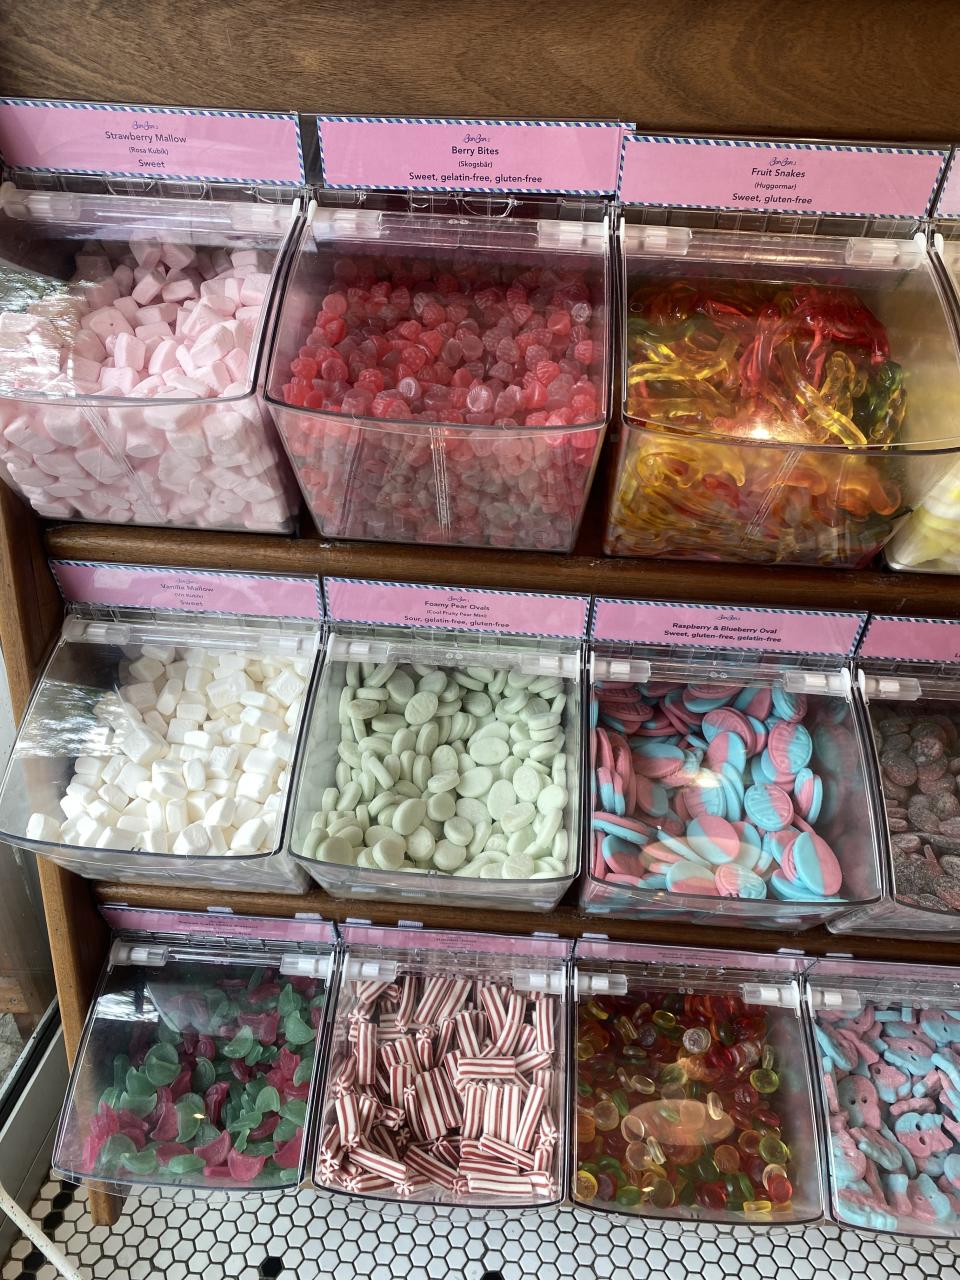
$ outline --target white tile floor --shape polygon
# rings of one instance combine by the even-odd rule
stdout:
[[[90,1227],[83,1194],[54,1180],[46,1183],[31,1212],[90,1280],[227,1280],[448,1280],[548,1280],[605,1278],[695,1280],[851,1280],[866,1275],[875,1280],[953,1280],[960,1274],[960,1249],[884,1236],[862,1236],[822,1226],[788,1238],[757,1234],[683,1231],[673,1225],[629,1231],[598,1216],[563,1210],[496,1224],[475,1220],[460,1226],[441,1216],[428,1225],[408,1215],[385,1218],[380,1208],[336,1202],[307,1190],[249,1210],[238,1201],[193,1201],[180,1205],[153,1193],[128,1202],[118,1225],[111,1229]],[[0,1272],[0,1280],[57,1280],[57,1273],[21,1238]]]

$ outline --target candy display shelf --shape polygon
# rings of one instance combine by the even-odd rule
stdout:
[[[635,120],[652,132],[684,130],[892,140],[907,144],[957,137],[958,64],[953,54],[958,16],[943,5],[912,6],[907,19],[896,0],[840,6],[821,0],[797,10],[740,0],[694,13],[680,0],[668,0],[625,37],[622,5],[606,0],[588,7],[564,1],[522,12],[509,0],[431,5],[397,4],[386,23],[383,7],[364,0],[347,7],[320,0],[313,7],[277,0],[264,24],[263,6],[244,0],[230,6],[231,42],[225,45],[219,6],[200,14],[183,0],[126,16],[89,0],[54,0],[38,36],[35,7],[13,0],[0,19],[0,72],[5,93],[93,100],[200,104],[211,108],[278,109],[293,103],[310,110],[405,114],[609,118]],[[574,552],[564,555],[320,540],[306,524],[296,538],[82,524],[45,524],[0,485],[0,637],[16,716],[21,716],[44,657],[60,626],[63,609],[46,558],[331,575],[618,596],[960,617],[959,579],[867,569],[843,571],[607,558],[602,555],[604,483],[598,478]],[[316,888],[302,896],[93,883],[44,860],[40,869],[67,1049],[75,1053],[108,937],[97,908],[103,902],[190,908],[218,906],[279,916],[308,910],[336,920],[360,916],[385,924],[413,918],[427,926],[552,931],[569,938],[588,933],[651,943],[678,942],[676,926],[582,915],[570,894],[551,915],[467,913],[460,909],[335,901]],[[702,928],[684,931],[684,941],[706,946],[801,949],[812,955],[847,951],[863,958],[960,964],[960,943],[834,937],[819,929],[799,935]],[[90,1191],[90,1210],[98,1224],[115,1223],[122,1204],[102,1191]],[[238,33],[257,54],[226,72],[216,54],[237,46]],[[384,1237],[383,1247],[405,1275],[407,1258]],[[851,47],[872,74],[851,72]],[[530,1262],[536,1242],[522,1246]]]

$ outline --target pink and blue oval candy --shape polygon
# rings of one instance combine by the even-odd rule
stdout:
[[[780,787],[772,783],[753,784],[746,792],[744,799],[744,810],[748,819],[760,829],[768,832],[782,830],[790,825],[794,817],[793,804],[788,794]]]
[[[763,879],[750,870],[736,863],[728,863],[718,867],[715,874],[715,880],[720,896],[752,900],[760,900],[767,898],[767,886]]]
[[[746,686],[736,697],[733,704],[735,708],[741,711],[749,717],[753,717],[764,722],[769,715],[772,707],[772,692],[770,688],[765,686]]]
[[[697,856],[714,865],[734,860],[739,853],[740,837],[735,827],[725,819],[717,817],[706,817],[695,819],[686,827],[686,842]]]
[[[820,815],[823,799],[823,782],[819,775],[814,773],[809,768],[803,768],[798,773],[796,777],[793,790],[796,807],[801,816],[809,823],[815,823]]]
[[[832,897],[840,891],[842,884],[842,870],[834,852],[821,837],[812,832],[802,831],[789,849],[798,878],[817,895]]]
[[[706,755],[706,761],[709,767],[717,771],[724,765],[729,765],[740,773],[746,768],[747,758],[747,751],[745,742],[740,736],[730,731],[723,731],[714,736],[708,747]]]
[[[773,710],[780,719],[791,722],[803,720],[807,713],[808,703],[806,695],[789,691],[779,686],[775,686],[772,691],[772,704]]]
[[[632,751],[635,772],[647,778],[656,779],[669,776],[684,765],[684,753],[679,747],[662,741],[643,741],[635,746]]]
[[[701,863],[680,861],[672,865],[666,874],[667,887],[671,892],[716,897],[719,893],[712,870]]]
[[[812,756],[813,746],[811,736],[802,723],[782,721],[776,724],[770,729],[767,744],[767,753],[777,771],[795,775],[808,764]]]

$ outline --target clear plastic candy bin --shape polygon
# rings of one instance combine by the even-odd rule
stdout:
[[[960,1166],[960,1015],[960,972],[956,968],[821,959],[809,968],[803,980],[815,1038],[822,1111],[828,1118],[829,1213],[836,1223],[847,1228],[956,1239],[960,1234],[960,1196],[956,1193]]]
[[[122,196],[76,191],[18,189],[7,182],[0,194],[0,336],[0,475],[43,516],[113,523],[285,533],[292,531],[300,503],[271,423],[257,395],[261,355],[287,239],[296,223],[296,205],[234,200]]]
[[[580,940],[576,949],[575,1081],[571,1090],[572,1198],[577,1206],[631,1221],[649,1218],[765,1229],[806,1225],[823,1217],[823,1196],[811,1055],[802,1018],[799,977],[805,962],[793,957]]]
[[[106,913],[117,930],[106,969],[88,1015],[55,1140],[52,1165],[59,1176],[78,1182],[92,1181],[122,1193],[158,1188],[165,1194],[252,1193],[262,1196],[298,1186],[305,1176],[309,1154],[307,1129],[323,1055],[328,990],[334,977],[335,937],[331,926],[318,920],[298,921],[111,908]]]
[[[885,559],[891,569],[918,572],[960,573],[960,459],[953,459],[947,469],[940,468],[926,483],[918,483],[915,492],[906,495],[914,511],[899,527],[885,550]],[[960,318],[960,302],[958,298],[958,270],[960,266],[960,224],[955,221],[934,222],[933,257],[945,279],[955,322]]]
[[[0,836],[9,843],[47,857],[84,876],[97,879],[301,892],[308,881],[283,851],[290,779],[320,635],[316,624],[191,615],[146,617],[131,609],[112,623],[71,613],[23,718],[0,790]]]
[[[960,931],[960,666],[956,661],[960,625],[954,621],[876,616],[871,619],[858,663],[859,680],[872,734],[884,853],[884,892],[880,902],[830,923],[832,931],[906,936],[949,935]]]
[[[561,1202],[567,1146],[565,1107],[568,1023],[568,942],[554,939],[347,926],[341,931],[346,946],[340,988],[332,1014],[328,1069],[321,1106],[314,1184],[335,1194],[378,1200],[382,1212],[432,1218],[438,1207],[454,1219],[538,1210]]]
[[[318,208],[303,233],[288,277],[267,380],[267,398],[312,514],[324,537],[563,551],[574,544],[609,413],[609,226],[602,202],[428,197],[429,211],[417,212],[399,197],[367,197],[358,208]]]
[[[595,606],[595,636],[605,633],[607,618],[631,617],[674,643],[625,644],[594,639],[590,695],[592,809],[580,903],[588,912],[643,919],[681,920],[702,924],[805,930],[880,899],[879,844],[863,718],[842,654],[829,654],[835,626],[851,645],[859,634],[863,615],[811,614],[805,619],[785,611],[598,600]],[[820,654],[789,651],[806,634]],[[756,651],[724,649],[739,632]],[[790,627],[804,627],[796,643],[790,639]]]
[[[856,568],[869,562],[894,533],[898,520],[931,491],[960,457],[960,378],[955,332],[947,311],[946,293],[922,239],[787,234],[623,224],[622,228],[624,305],[622,362],[624,423],[605,544],[607,554]]]
[[[305,744],[296,780],[289,848],[297,862],[333,896],[413,902],[427,901],[493,909],[550,911],[577,876],[582,779],[580,766],[582,653],[578,642],[410,628],[375,628],[335,623],[309,710]]]

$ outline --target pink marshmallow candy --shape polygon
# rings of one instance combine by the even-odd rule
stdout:
[[[46,517],[287,532],[299,503],[269,423],[249,386],[249,349],[269,285],[274,255],[258,249],[200,249],[146,237],[125,246],[86,244],[76,256],[74,281],[19,312],[0,312],[0,474]]]

